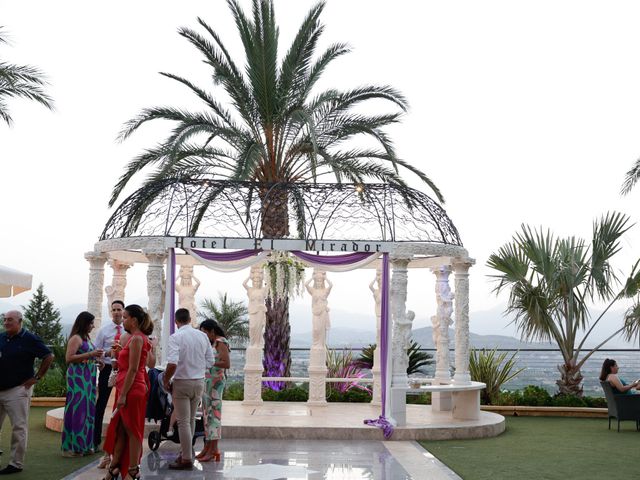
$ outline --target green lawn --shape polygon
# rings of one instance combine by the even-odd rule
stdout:
[[[99,458],[98,454],[90,456],[77,458],[65,458],[61,456],[61,434],[47,430],[45,426],[45,415],[50,407],[32,407],[30,413],[30,426],[28,444],[24,470],[19,475],[7,476],[19,480],[48,480],[61,479],[74,471]],[[6,418],[3,428],[0,443],[0,447],[4,452],[0,457],[0,462],[3,469],[9,461],[11,432],[10,423]]]
[[[496,438],[477,440],[429,441],[419,442],[428,450],[465,480],[530,479],[575,479],[638,478],[639,474],[638,454],[640,443],[640,432],[635,431],[635,422],[622,422],[620,434],[615,430],[612,421],[612,431],[607,430],[607,420],[601,419],[522,417],[506,417],[506,431]]]

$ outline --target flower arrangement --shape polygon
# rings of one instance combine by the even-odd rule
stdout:
[[[268,295],[272,298],[293,298],[302,296],[304,290],[305,270],[305,266],[301,261],[297,260],[286,252],[277,251],[272,253],[270,258],[265,265],[265,283],[268,289]]]

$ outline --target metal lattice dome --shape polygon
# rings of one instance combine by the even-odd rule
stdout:
[[[390,184],[334,184],[288,183],[266,184],[205,179],[168,179],[139,190],[127,198],[115,211],[104,228],[100,240],[105,240],[128,237],[165,236],[252,238],[274,238],[266,228],[265,217],[272,225],[275,219],[281,223],[283,233],[277,237],[296,239],[408,242],[423,242],[462,246],[458,231],[441,206],[425,194],[416,190]]]

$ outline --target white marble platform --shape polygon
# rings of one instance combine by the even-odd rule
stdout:
[[[384,440],[382,430],[363,424],[364,419],[376,419],[380,414],[380,408],[369,404],[349,403],[330,403],[325,406],[309,406],[305,403],[291,402],[264,402],[262,406],[247,406],[235,401],[224,401],[222,415],[223,427],[222,438],[288,439],[361,440]],[[478,420],[453,420],[449,412],[433,412],[431,406],[419,405],[407,405],[407,425],[396,428],[390,440],[432,440],[484,438],[497,436],[505,430],[505,418],[497,413],[481,411]],[[46,423],[48,428],[55,431],[62,431],[63,407],[48,412]],[[158,429],[159,425],[149,422],[146,427],[146,432]],[[105,415],[105,424],[109,421],[108,415]]]

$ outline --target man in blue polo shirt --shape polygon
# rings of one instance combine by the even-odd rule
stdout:
[[[45,375],[54,358],[50,349],[46,347],[40,338],[22,327],[22,313],[12,310],[4,314],[4,331],[0,336],[0,418],[8,416],[12,426],[11,449],[11,458],[9,463],[4,469],[0,470],[0,475],[4,475],[21,472],[23,468],[23,463],[26,450],[28,433],[28,417],[31,397],[34,384]],[[34,359],[39,357],[42,361],[38,372],[34,375]]]

